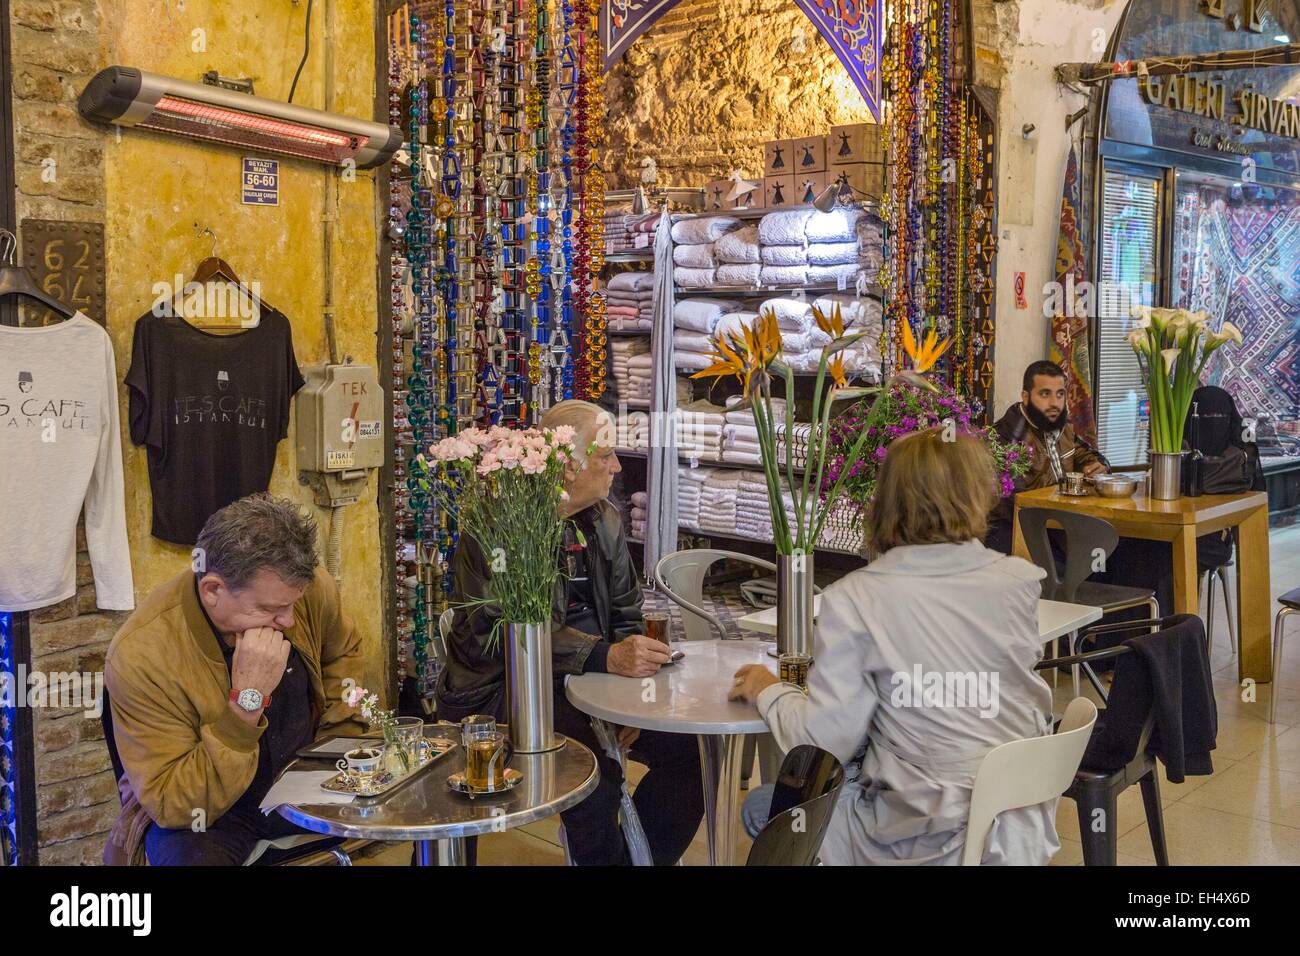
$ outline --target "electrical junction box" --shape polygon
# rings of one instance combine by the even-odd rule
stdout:
[[[348,364],[306,366],[302,369],[306,383],[296,396],[296,419],[297,465],[300,470],[340,476],[382,466],[385,458],[383,414],[384,398],[373,367]]]

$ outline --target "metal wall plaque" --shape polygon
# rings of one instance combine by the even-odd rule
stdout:
[[[38,287],[73,310],[79,310],[102,325],[106,320],[106,279],[103,223],[96,223],[24,219],[21,224],[22,248],[21,264],[30,271]],[[60,319],[49,310],[25,301],[24,308],[28,325],[46,325]]]

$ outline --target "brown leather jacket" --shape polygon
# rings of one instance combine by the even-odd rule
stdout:
[[[1047,439],[1024,415],[1021,403],[1017,402],[1011,406],[993,427],[1003,442],[1020,441],[1029,445],[1032,451],[1032,462],[1024,476],[1015,481],[1015,493],[1042,488],[1056,483],[1047,451]],[[1075,437],[1072,427],[1067,423],[1058,431],[1056,445],[1064,472],[1081,471],[1092,463],[1098,462],[1108,466],[1108,462],[1093,448]],[[993,520],[1011,522],[1014,494],[1000,501],[993,514]]]

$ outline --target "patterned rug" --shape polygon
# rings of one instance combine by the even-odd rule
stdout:
[[[1227,187],[1202,185],[1179,192],[1177,207],[1174,306],[1207,311],[1216,330],[1227,320],[1240,327],[1245,341],[1241,348],[1224,347],[1214,354],[1203,377],[1204,383],[1222,386],[1234,396],[1243,414],[1268,413],[1277,423],[1294,423],[1300,416],[1300,197],[1282,190],[1269,191],[1253,201],[1229,201]]]

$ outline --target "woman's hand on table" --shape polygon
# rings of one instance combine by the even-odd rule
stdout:
[[[751,664],[743,667],[736,672],[734,685],[728,694],[728,700],[740,700],[754,703],[761,692],[767,687],[773,684],[779,683],[779,678],[761,664]]]
[[[620,749],[625,750],[631,747],[639,737],[640,729],[635,727],[619,726],[617,734],[618,745]]]
[[[656,675],[662,665],[670,662],[670,654],[666,645],[656,639],[643,635],[633,634],[614,644],[609,649],[606,660],[606,667],[609,672],[623,676],[638,678]]]

